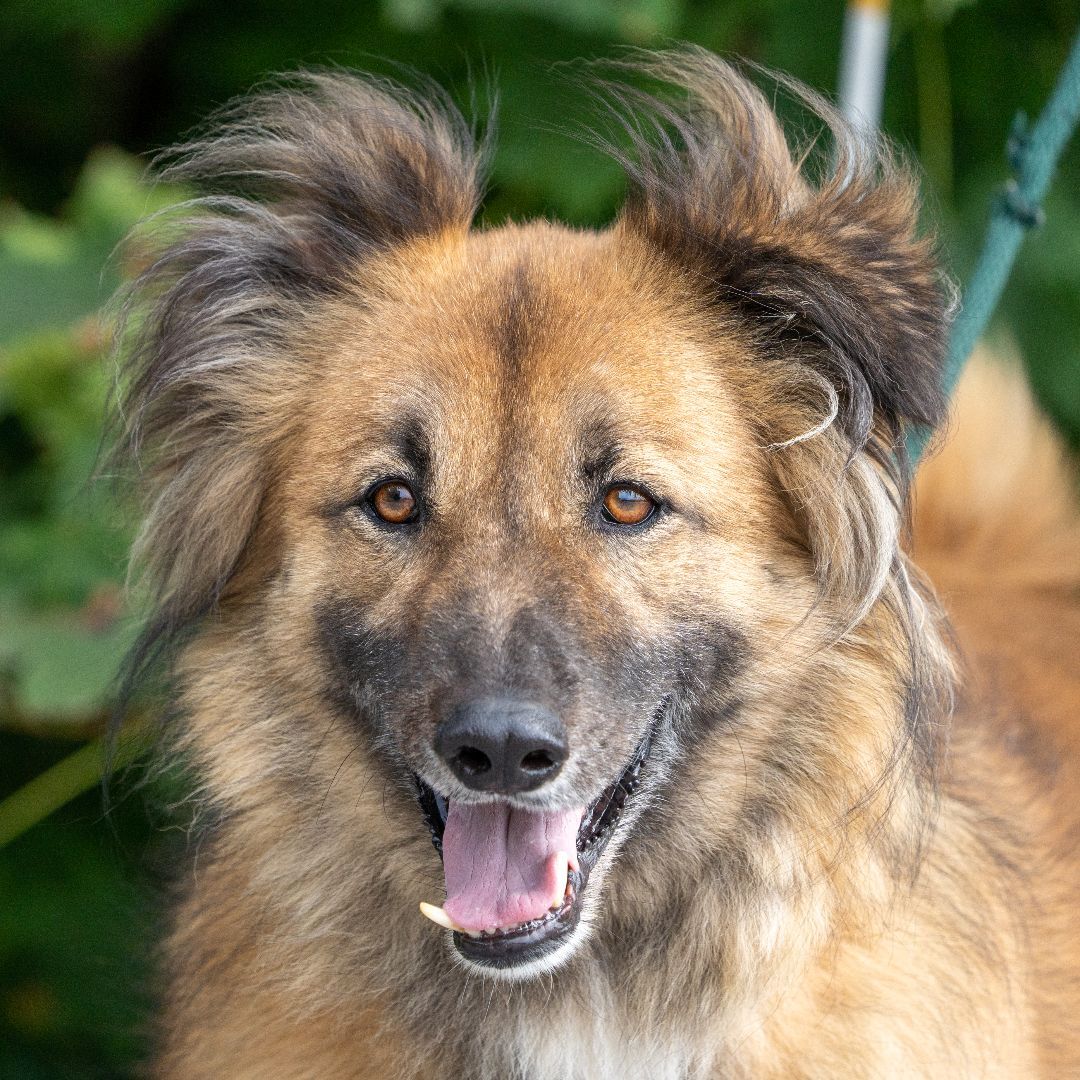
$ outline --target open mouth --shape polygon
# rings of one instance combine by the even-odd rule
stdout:
[[[650,727],[624,771],[584,810],[545,813],[524,811],[503,802],[456,807],[416,776],[419,803],[431,830],[433,843],[443,859],[448,898],[444,908],[422,903],[423,914],[453,932],[453,943],[462,956],[479,965],[503,970],[539,960],[555,952],[572,934],[580,920],[583,896],[589,877],[614,834],[622,814],[637,791],[652,747],[654,724]]]

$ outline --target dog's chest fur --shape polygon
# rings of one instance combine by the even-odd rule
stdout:
[[[557,1017],[522,1021],[512,1045],[513,1062],[504,1060],[504,1064],[519,1071],[500,1073],[524,1080],[688,1080],[709,1075],[708,1064],[689,1040],[671,1037],[670,1031],[659,1037],[655,1028],[632,1027],[623,1019],[596,1012],[585,1000],[571,1000]]]

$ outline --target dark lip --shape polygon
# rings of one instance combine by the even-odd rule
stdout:
[[[577,836],[578,869],[569,871],[567,888],[563,904],[542,917],[509,930],[471,936],[454,932],[453,942],[460,954],[478,965],[499,969],[506,969],[541,959],[558,949],[563,940],[573,933],[580,919],[583,895],[591,874],[615,832],[625,806],[637,791],[655,739],[657,724],[664,709],[661,705],[625,769],[586,809]],[[419,804],[430,829],[433,843],[441,858],[443,833],[449,802],[418,777],[414,776]]]

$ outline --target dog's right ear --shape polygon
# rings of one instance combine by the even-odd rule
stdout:
[[[480,197],[484,147],[477,145],[470,126],[439,88],[426,84],[423,96],[396,84],[338,73],[319,73],[245,100],[217,117],[210,134],[164,155],[162,177],[194,188],[197,197],[161,218],[148,232],[157,253],[127,291],[119,339],[126,378],[120,409],[120,455],[132,458],[147,506],[135,557],[154,610],[140,651],[148,654],[213,608],[244,553],[263,498],[266,464],[274,444],[289,430],[292,394],[304,375],[283,344],[315,299],[344,287],[371,255],[422,236],[468,229]]]
[[[640,58],[629,67],[668,83],[669,93],[657,97],[619,86],[606,90],[627,115],[623,120],[633,145],[630,152],[612,149],[627,171],[630,187],[621,222],[694,277],[702,296],[727,311],[738,312],[755,332],[762,356],[790,358],[833,387],[836,426],[848,441],[851,457],[864,450],[883,461],[903,458],[905,433],[913,426],[933,428],[943,420],[946,402],[940,382],[946,349],[950,292],[938,268],[933,243],[918,233],[919,187],[912,172],[884,140],[852,127],[822,97],[790,80],[775,77],[820,129],[820,146],[793,151],[767,97],[738,69],[701,49],[689,48]]]

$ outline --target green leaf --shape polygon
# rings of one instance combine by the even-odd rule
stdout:
[[[60,220],[36,217],[9,203],[0,207],[0,346],[17,343],[36,331],[65,330],[95,314],[119,284],[112,253],[139,219],[179,199],[177,188],[149,186],[142,180],[143,169],[137,160],[116,150],[102,149],[90,156]]]
[[[81,724],[105,714],[109,707],[113,682],[123,656],[133,641],[135,631],[130,621],[120,619],[110,613],[99,617],[101,625],[94,626],[94,611],[29,612],[0,607],[0,690],[8,706],[4,711],[23,725],[43,726]]]

